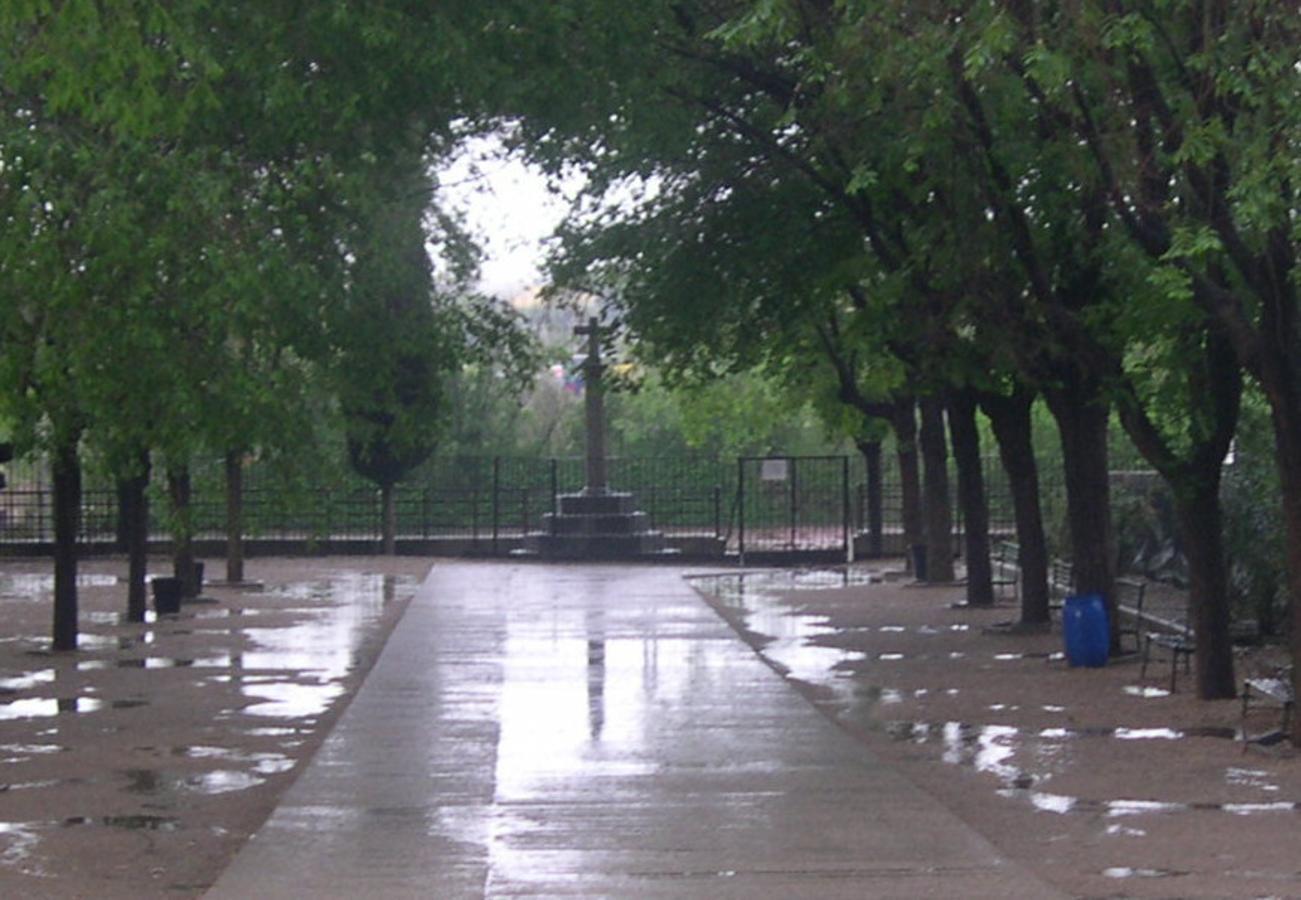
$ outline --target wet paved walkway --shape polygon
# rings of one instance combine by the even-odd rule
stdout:
[[[576,896],[627,897],[1055,897],[1055,891],[998,855],[993,846],[823,717],[771,670],[669,568],[451,562],[438,564],[409,607],[351,706],[275,812],[208,893],[209,898]]]

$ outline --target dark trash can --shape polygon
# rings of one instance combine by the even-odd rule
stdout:
[[[1070,666],[1087,667],[1101,667],[1106,665],[1109,656],[1110,634],[1108,615],[1103,597],[1098,593],[1068,596],[1064,601],[1063,614],[1063,634],[1067,659]]]
[[[161,615],[178,613],[180,609],[183,583],[180,578],[166,576],[159,576],[151,579],[151,584],[154,601],[155,611]]]
[[[182,597],[189,598],[197,597],[202,592],[204,583],[205,565],[203,561],[196,560],[192,562],[193,584],[193,592],[185,590],[184,585],[186,580],[185,575],[180,566],[174,565],[173,575],[183,582]]]
[[[910,547],[913,572],[916,579],[920,581],[925,581],[928,577],[927,554],[927,548],[925,544],[915,544]]]

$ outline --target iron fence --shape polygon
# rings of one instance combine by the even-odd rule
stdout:
[[[830,457],[742,457],[737,464],[736,550],[741,554],[754,551],[847,550],[851,539],[850,484],[850,458],[845,456]]]
[[[744,458],[736,460],[701,456],[672,458],[615,458],[607,463],[611,488],[632,493],[652,528],[671,538],[713,538],[731,552],[845,550],[855,534],[866,532],[867,502],[863,460],[858,456]],[[559,496],[583,488],[583,459],[503,457],[434,457],[395,487],[398,539],[453,539],[472,542],[487,553],[517,545],[521,537],[541,531]],[[379,541],[382,529],[381,493],[374,485],[361,479],[327,452],[323,461],[256,460],[245,467],[242,497],[244,531],[247,538],[277,541]],[[47,471],[31,460],[8,464],[9,486],[0,492],[0,545],[45,544],[53,540],[52,494]],[[196,539],[222,539],[226,530],[225,467],[218,458],[193,463],[191,521]],[[118,495],[111,482],[91,466],[84,482],[81,539],[94,543],[115,540],[118,527]],[[992,531],[1010,534],[1014,528],[1011,496],[1001,466],[993,456],[984,461]],[[883,530],[886,536],[902,533],[902,500],[896,459],[886,454],[882,465]],[[1050,541],[1064,531],[1064,491],[1055,470],[1044,469],[1040,490]],[[163,539],[171,532],[163,479],[155,476],[150,488],[150,534]]]
[[[545,515],[556,511],[558,495],[582,490],[585,468],[581,458],[448,457],[431,459],[394,488],[398,538],[405,539],[452,538],[480,542],[517,539],[542,529]],[[246,537],[275,540],[378,540],[382,529],[382,501],[378,487],[334,466],[313,472],[274,463],[254,463],[244,468],[242,498],[243,529]],[[632,493],[653,528],[671,536],[720,536],[724,528],[725,466],[714,457],[611,459],[608,466],[611,488]],[[11,474],[9,488],[0,491],[0,543],[47,543],[53,540],[53,493],[47,470],[40,464],[27,464]],[[223,462],[202,459],[192,465],[191,529],[196,539],[219,538],[225,535],[227,510]],[[118,533],[118,495],[115,487],[88,471],[83,491],[80,537],[89,542],[115,541]],[[160,538],[171,532],[165,487],[157,477],[150,485],[150,534]]]

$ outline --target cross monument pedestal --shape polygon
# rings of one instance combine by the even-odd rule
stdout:
[[[529,537],[528,548],[544,557],[560,559],[631,559],[665,555],[663,535],[649,528],[649,520],[645,513],[637,510],[632,493],[612,491],[608,483],[603,377],[606,367],[600,355],[601,326],[597,318],[591,317],[586,324],[575,328],[575,335],[587,338],[587,354],[583,364],[586,436],[585,485],[580,493],[557,495],[554,512],[544,515],[545,532]]]

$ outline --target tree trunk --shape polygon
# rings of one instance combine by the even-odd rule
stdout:
[[[1112,652],[1118,651],[1116,603],[1114,593],[1113,541],[1109,484],[1110,477],[1107,441],[1109,409],[1096,390],[1077,381],[1075,385],[1046,391],[1045,395],[1061,436],[1075,592],[1100,594],[1104,598],[1110,623]]]
[[[130,479],[120,478],[115,482],[118,514],[115,524],[115,544],[118,551],[124,553],[129,553],[130,537],[130,518],[132,501]]]
[[[396,492],[394,483],[381,484],[382,551],[385,556],[396,556],[396,526],[397,522],[396,507]]]
[[[150,476],[150,464],[148,452],[141,454],[141,468],[139,474],[119,480],[119,495],[122,502],[121,518],[123,523],[128,562],[127,621],[144,622],[147,606],[148,505],[147,488]]]
[[[995,603],[990,555],[989,516],[983,475],[979,432],[976,420],[975,393],[969,389],[952,391],[948,397],[949,425],[958,476],[958,491],[965,524],[964,531],[967,577],[967,602],[974,606],[991,606]]]
[[[866,479],[866,525],[868,536],[868,557],[879,558],[884,554],[883,526],[883,487],[881,445],[879,441],[859,440],[857,445],[864,459]]]
[[[1047,544],[1043,524],[1037,466],[1033,446],[1032,409],[1034,393],[1027,388],[1019,388],[1009,397],[986,394],[981,397],[981,406],[990,418],[1003,467],[1007,475],[1015,512],[1021,601],[1021,623],[1025,625],[1046,625],[1050,620]]]
[[[1230,699],[1236,695],[1228,593],[1228,571],[1222,536],[1222,512],[1219,496],[1220,470],[1217,465],[1213,471],[1206,471],[1192,483],[1174,487],[1176,511],[1189,565],[1189,610],[1197,649],[1194,655],[1198,693],[1201,699]]]
[[[235,450],[227,452],[225,459],[226,497],[226,581],[231,584],[238,584],[244,582],[243,466],[242,452]]]
[[[82,478],[78,452],[79,432],[57,443],[53,456],[54,550],[54,594],[52,648],[56,651],[76,650],[78,642],[78,595],[77,591],[78,547],[82,494]]]
[[[196,597],[199,591],[193,546],[193,535],[191,497],[192,491],[189,464],[168,469],[168,486],[175,519],[173,534],[173,561],[174,575],[182,581],[182,597]]]
[[[920,473],[917,442],[916,404],[912,396],[896,401],[892,424],[896,436],[897,456],[900,478],[901,502],[901,520],[904,536],[904,554],[911,569],[913,563],[911,549],[925,544],[923,527]]]
[[[939,583],[952,582],[954,578],[952,528],[952,512],[949,494],[948,453],[944,422],[944,401],[939,397],[924,397],[920,402],[921,422],[919,437],[924,467],[924,525],[927,560],[927,581]]]
[[[1270,397],[1271,413],[1275,436],[1276,462],[1280,476],[1281,497],[1285,526],[1285,549],[1289,602],[1289,646],[1292,663],[1292,675],[1294,691],[1301,690],[1301,406],[1294,391],[1285,391]],[[1301,715],[1292,717],[1291,737],[1294,744],[1301,746]]]

